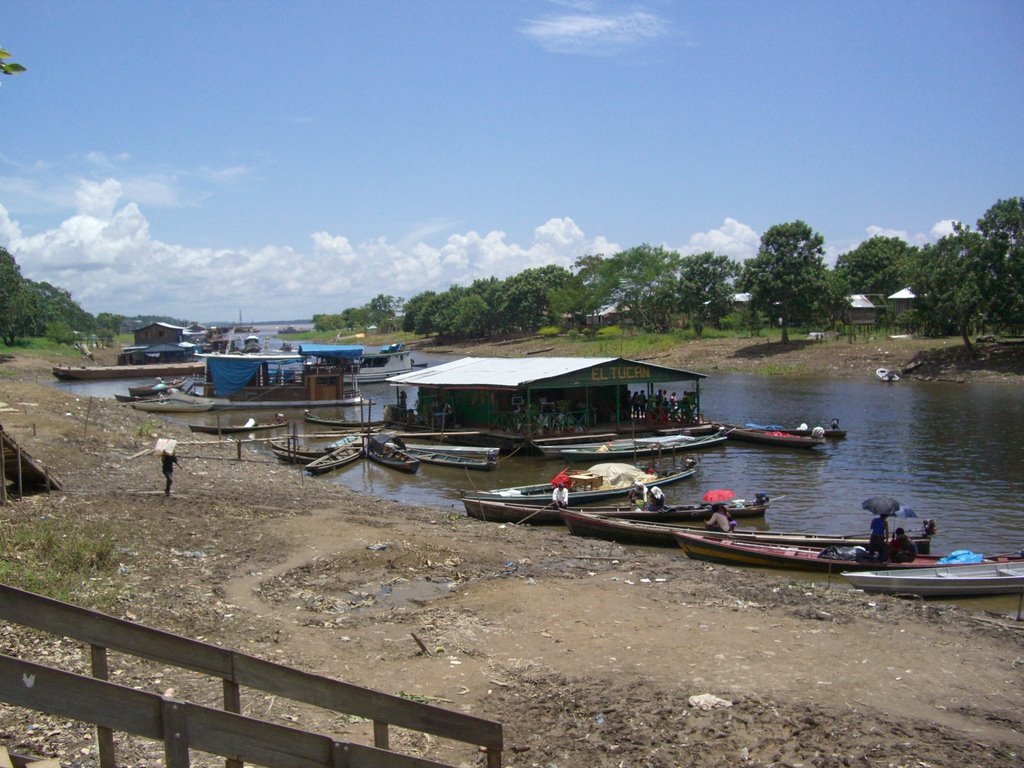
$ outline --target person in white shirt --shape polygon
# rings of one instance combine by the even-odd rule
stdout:
[[[660,511],[664,509],[665,503],[665,497],[663,492],[658,486],[654,486],[650,490],[649,494],[650,498],[648,508],[653,511]]]
[[[563,482],[559,482],[553,490],[552,495],[552,503],[556,508],[563,509],[568,507],[569,497],[569,493],[568,489]]]

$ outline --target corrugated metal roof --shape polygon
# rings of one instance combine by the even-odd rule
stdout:
[[[892,300],[905,299],[912,299],[917,298],[909,287],[899,291],[888,297],[888,299]]]
[[[681,378],[705,378],[703,374],[651,365],[646,363],[611,357],[592,358],[562,357],[532,358],[484,358],[469,357],[399,375],[386,379],[394,386],[466,386],[518,388],[537,382],[587,370],[593,367],[621,361],[628,365],[645,366],[663,371],[679,371]]]
[[[875,308],[874,304],[870,301],[866,295],[860,294],[855,294],[848,297],[851,308],[866,309],[873,309]]]

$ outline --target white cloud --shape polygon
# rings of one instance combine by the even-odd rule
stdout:
[[[82,181],[75,193],[77,211],[53,229],[27,237],[5,209],[0,206],[0,243],[12,252],[26,277],[64,287],[89,312],[166,314],[192,320],[222,320],[239,314],[266,319],[296,319],[364,304],[380,292],[406,298],[426,290],[445,291],[451,284],[468,284],[478,278],[503,278],[531,267],[556,264],[568,267],[583,254],[617,252],[621,247],[602,238],[588,237],[571,218],[552,218],[535,230],[532,242],[524,245],[509,242],[505,232],[453,234],[438,248],[420,240],[396,245],[383,238],[355,245],[345,236],[322,231],[312,233],[309,252],[272,244],[256,249],[226,249],[190,248],[153,239],[145,216],[136,202],[124,202],[126,186],[113,178],[102,182]]]
[[[545,49],[553,52],[595,55],[606,55],[666,35],[670,22],[654,15],[640,10],[621,14],[574,13],[529,20],[523,26],[523,33],[536,41]]]
[[[948,219],[939,221],[933,225],[929,233],[932,241],[937,241],[943,237],[954,234],[954,225],[961,223],[956,220],[950,220]]]
[[[720,228],[692,235],[687,245],[677,250],[684,256],[709,251],[728,256],[736,261],[742,262],[757,255],[760,243],[760,235],[750,227],[732,218],[726,218]]]

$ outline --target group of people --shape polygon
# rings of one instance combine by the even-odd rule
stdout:
[[[691,421],[695,415],[695,399],[693,393],[689,392],[684,393],[682,397],[677,399],[677,393],[659,389],[653,397],[648,397],[647,393],[641,390],[633,392],[629,399],[629,408],[632,419],[644,419],[649,416],[658,421]]]
[[[917,557],[918,551],[915,542],[906,533],[902,527],[896,528],[891,539],[888,538],[888,523],[887,516],[883,514],[878,514],[871,520],[868,548],[868,552],[871,558],[880,562],[905,563],[911,562]]]

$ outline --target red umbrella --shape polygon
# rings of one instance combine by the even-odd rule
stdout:
[[[729,489],[715,489],[707,491],[703,496],[702,501],[712,503],[727,502],[733,500],[736,496],[735,492]]]

